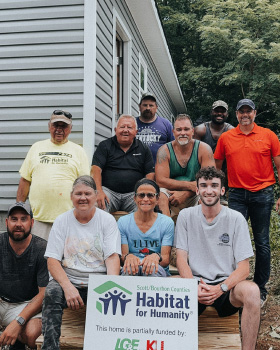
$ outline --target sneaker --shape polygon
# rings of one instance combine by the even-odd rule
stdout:
[[[262,309],[265,305],[267,301],[267,295],[264,293],[262,293],[261,296],[260,300],[261,298],[261,307]]]

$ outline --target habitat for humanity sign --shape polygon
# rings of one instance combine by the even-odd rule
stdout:
[[[197,350],[198,345],[197,286],[197,282],[192,279],[170,278],[140,277],[106,276],[102,275],[91,275],[89,280],[84,350],[98,350],[102,349],[109,350]]]

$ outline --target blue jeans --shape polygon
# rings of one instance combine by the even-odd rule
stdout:
[[[271,258],[269,238],[269,231],[271,212],[274,202],[273,185],[256,192],[251,192],[242,188],[229,188],[229,198],[228,203],[230,208],[239,211],[244,216],[247,221],[250,218],[256,250],[256,257],[254,279],[255,283],[259,286],[262,295],[267,293],[265,286],[269,279],[270,273],[270,262]]]

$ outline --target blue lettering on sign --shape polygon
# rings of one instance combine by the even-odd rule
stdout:
[[[187,295],[183,298],[178,297],[174,297],[174,295],[166,293],[164,297],[161,297],[159,293],[158,294],[157,292],[155,297],[151,296],[147,296],[146,292],[140,293],[142,292],[137,292],[136,306],[148,307],[169,308],[185,309],[189,309],[189,302],[190,300],[188,295]]]

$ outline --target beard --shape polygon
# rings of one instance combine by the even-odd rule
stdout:
[[[25,233],[23,235],[19,237],[15,236],[14,231],[15,233],[15,230],[11,231],[7,226],[7,231],[9,236],[13,241],[17,242],[25,240],[30,234],[31,232],[31,227],[30,225],[30,229],[27,231],[22,230],[21,232]]]
[[[155,117],[153,113],[149,110],[145,110],[141,115],[143,119],[150,120],[151,120]]]
[[[177,142],[182,146],[183,146],[188,144],[190,140],[188,139],[184,141],[181,141],[180,137],[178,140],[177,138]]]
[[[220,200],[220,196],[218,196],[214,199],[216,200],[210,203],[206,202],[203,197],[200,197],[201,202],[205,205],[209,207],[216,205]]]

